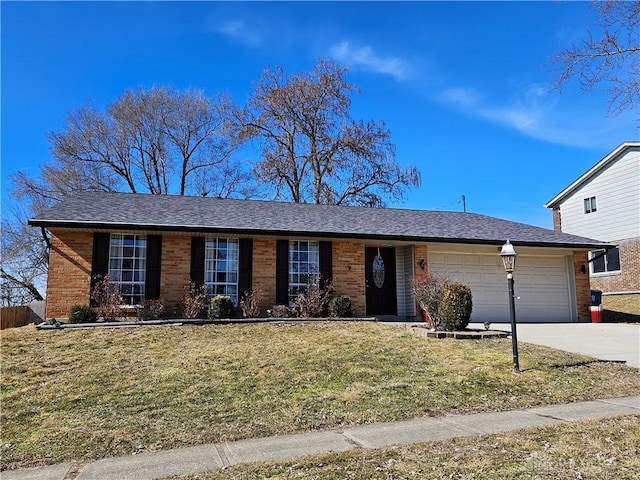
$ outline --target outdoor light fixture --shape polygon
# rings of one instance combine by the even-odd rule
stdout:
[[[502,259],[507,275],[509,296],[511,331],[513,358],[514,372],[519,374],[519,364],[517,340],[516,323],[515,304],[514,287],[513,272],[515,269],[516,258],[517,254],[512,244],[507,240],[505,244],[502,247],[500,255]]]
[[[502,247],[500,255],[502,258],[505,270],[509,273],[512,273],[515,269],[516,258],[517,254],[512,244],[508,239]]]
[[[424,270],[426,267],[425,261],[424,259],[420,259],[419,264],[420,268]]]

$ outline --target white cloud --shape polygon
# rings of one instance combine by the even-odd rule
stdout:
[[[215,25],[213,29],[217,32],[221,33],[231,38],[236,41],[252,46],[260,44],[262,39],[258,29],[255,26],[249,27],[244,19],[234,19]]]
[[[624,138],[620,139],[620,132],[627,131],[629,135],[634,136],[633,117],[630,113],[614,118],[605,117],[593,112],[593,107],[569,100],[563,103],[561,98],[536,83],[525,87],[517,98],[508,103],[494,104],[486,100],[487,96],[476,90],[464,87],[451,87],[440,92],[436,97],[439,101],[467,115],[485,119],[515,130],[526,136],[551,143],[579,147],[606,147],[620,143]]]
[[[444,90],[439,96],[440,101],[464,108],[473,108],[477,106],[480,100],[481,96],[477,91],[468,88],[460,87],[455,87]]]
[[[405,79],[408,73],[406,67],[405,61],[396,57],[382,57],[374,53],[373,49],[369,46],[357,47],[352,46],[350,42],[344,41],[335,45],[330,48],[330,54],[333,58],[350,66],[357,66],[367,70],[382,74],[390,75],[399,80]]]
[[[593,147],[617,143],[611,139],[613,132],[618,130],[624,119],[607,119],[607,123],[611,128],[607,130],[603,128],[603,118],[588,112],[583,112],[573,104],[567,106],[560,104],[558,97],[551,94],[543,87],[537,84],[532,84],[525,87],[514,100],[500,104],[490,102],[485,94],[472,88],[455,86],[442,90],[437,96],[437,100],[467,115],[485,119],[517,131],[526,136],[557,144],[582,147]]]
[[[439,100],[461,110],[467,114],[483,118],[512,127],[517,130],[524,131],[534,125],[552,105],[546,95],[546,91],[538,85],[529,85],[522,93],[519,98],[510,104],[502,105],[493,105],[483,100],[486,96],[474,89],[463,87],[454,87],[443,90],[438,96]]]

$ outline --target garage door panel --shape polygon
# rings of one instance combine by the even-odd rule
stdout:
[[[566,275],[549,275],[551,276],[547,276],[547,283],[548,285],[557,286],[565,286],[566,284]]]
[[[524,283],[522,284],[533,283],[534,285],[541,286],[545,286],[550,284],[549,279],[550,281],[550,276],[546,275],[535,274],[532,281]]]
[[[464,263],[464,259],[463,255],[454,254],[450,254],[446,256],[446,263],[449,265],[463,265]]]
[[[477,255],[465,255],[463,258],[463,264],[465,265],[474,266],[478,266],[482,265],[481,260],[481,256]]]
[[[531,274],[527,274],[519,272],[518,273],[516,280],[515,278],[514,285],[516,287],[521,284],[524,285],[530,284],[533,282],[533,278]]]
[[[434,266],[446,265],[446,256],[447,255],[443,254],[433,253],[435,254],[429,254],[429,265]]]
[[[501,259],[496,257],[492,256],[483,255],[481,258],[481,265],[486,266],[494,266],[497,268],[503,268]]]
[[[524,256],[519,255],[515,277],[516,313],[519,322],[571,321],[571,313],[568,277],[563,257]],[[452,279],[468,284],[471,288],[473,296],[473,304],[472,321],[509,322],[509,312],[506,275],[498,255],[458,254],[435,252],[429,254],[429,270]]]
[[[469,272],[465,277],[466,281],[469,283],[480,283],[483,281],[483,277],[482,272]]]
[[[497,273],[483,273],[482,276],[482,282],[486,284],[492,285],[496,285],[502,282],[505,286],[507,284],[505,278],[504,280],[504,275],[500,275]]]

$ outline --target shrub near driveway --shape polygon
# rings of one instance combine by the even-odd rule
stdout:
[[[408,418],[421,415],[502,410],[554,403],[636,394],[640,389],[638,370],[618,364],[591,362],[585,357],[525,344],[520,346],[521,375],[512,374],[510,340],[473,341],[429,340],[407,334],[401,329],[375,323],[320,322],[309,324],[269,324],[41,332],[28,327],[3,331],[1,356],[3,369],[1,435],[3,469],[85,460],[206,443]]]

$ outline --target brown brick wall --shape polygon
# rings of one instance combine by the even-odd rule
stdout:
[[[169,314],[173,314],[175,308],[179,313],[181,306],[184,286],[188,285],[190,281],[191,236],[181,236],[163,235],[162,240],[161,276],[160,283],[160,297],[166,302],[166,306]]]
[[[274,306],[276,302],[276,239],[264,238],[256,238],[253,242],[252,286],[253,290],[261,289],[263,293],[263,297],[259,307],[264,312]]]
[[[560,207],[554,207],[552,211],[553,215],[553,227],[556,232],[562,232],[561,213]]]
[[[586,319],[590,318],[589,306],[591,305],[590,286],[590,280],[588,272],[588,251],[574,251],[573,254],[574,272],[576,293],[577,311],[579,319]],[[586,273],[582,273],[581,269],[584,266]]]
[[[621,273],[619,274],[593,276],[591,279],[591,284],[594,289],[600,290],[606,293],[615,292],[636,292],[640,291],[640,237],[636,237],[618,242],[611,242],[619,244]]]
[[[355,316],[363,316],[366,310],[365,303],[365,295],[364,280],[365,276],[364,265],[364,244],[360,243],[334,241],[332,249],[332,258],[333,283],[335,294],[340,295],[346,295],[350,297]]]
[[[416,274],[418,274],[422,271],[419,265],[420,260],[424,258],[425,264],[425,271],[428,270],[428,256],[427,245],[422,244],[418,244],[414,246],[415,271]]]
[[[89,304],[93,240],[93,232],[80,232],[58,231],[54,229],[51,233],[51,247],[49,261],[49,269],[47,285],[47,297],[46,318],[66,318],[70,307],[75,304]]]

